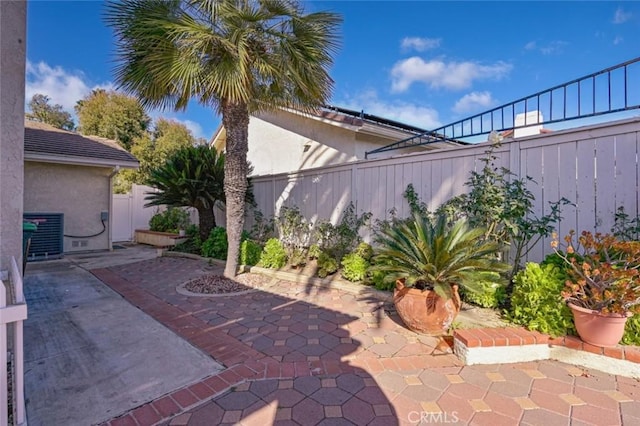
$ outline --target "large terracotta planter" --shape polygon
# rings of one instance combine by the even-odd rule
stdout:
[[[604,315],[599,312],[577,306],[571,303],[567,303],[573,314],[574,322],[578,334],[583,341],[596,346],[605,347],[613,347],[617,345],[623,337],[626,321],[633,314],[629,313],[625,315],[619,314],[614,314]]]
[[[442,335],[448,330],[459,312],[460,306],[460,301],[456,286],[454,286],[454,291],[455,297],[447,300],[439,296],[435,291],[429,290],[423,290],[406,287],[403,281],[397,281],[393,299],[397,311],[400,317],[407,327],[414,331],[430,335]]]

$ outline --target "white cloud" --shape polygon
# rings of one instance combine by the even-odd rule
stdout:
[[[415,50],[419,52],[422,52],[430,49],[434,49],[440,46],[441,42],[441,38],[430,38],[410,37],[406,37],[401,41],[401,46],[404,51]]]
[[[174,117],[174,120],[178,121],[184,125],[190,130],[194,137],[199,138],[204,138],[208,139],[211,135],[207,136],[204,134],[202,126],[198,123],[194,121],[186,119],[184,120],[175,119]]]
[[[617,45],[623,42],[624,40],[624,38],[620,36],[616,36],[614,40],[613,39],[613,44],[616,45]]]
[[[375,90],[369,90],[347,99],[339,102],[339,106],[358,111],[363,110],[365,113],[375,115],[407,124],[413,125],[427,130],[437,128],[442,124],[438,116],[438,112],[434,109],[427,106],[422,106],[403,101],[388,101],[380,99]]]
[[[540,47],[540,51],[545,55],[555,54],[562,53],[563,49],[568,43],[564,41],[553,41],[548,44],[548,45]]]
[[[487,65],[469,61],[461,62],[447,62],[437,59],[426,61],[419,57],[412,57],[396,63],[391,70],[393,92],[404,92],[415,82],[420,82],[428,85],[433,88],[443,88],[455,90],[465,89],[471,86],[474,80],[480,80],[491,79],[498,80],[506,76],[512,70],[512,65],[502,61]]]
[[[542,45],[535,41],[531,41],[527,43],[524,47],[525,50],[538,51],[545,55],[556,54],[562,53],[563,49],[568,43],[564,41],[560,40],[556,40],[548,43],[549,44]]]
[[[99,88],[109,90],[114,88],[113,83],[109,82],[95,85],[89,82],[83,72],[79,71],[68,71],[59,66],[53,67],[44,62],[33,63],[27,60],[26,69],[26,85],[25,92],[26,102],[28,103],[34,94],[43,94],[49,97],[52,103],[62,105],[64,109],[73,114],[76,102],[84,97],[93,90]]]
[[[630,12],[625,12],[622,7],[619,7],[616,11],[614,15],[612,23],[617,24],[621,24],[626,22],[632,18],[633,14]]]
[[[456,102],[452,109],[455,112],[461,114],[475,111],[493,106],[496,102],[489,91],[477,92],[474,91],[465,95]]]

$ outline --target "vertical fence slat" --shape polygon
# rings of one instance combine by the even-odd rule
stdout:
[[[595,144],[596,172],[595,205],[596,217],[596,230],[603,233],[610,232],[614,222],[615,198],[615,159],[614,155],[615,143],[615,138],[611,136],[596,139]]]
[[[572,230],[577,230],[577,212],[576,203],[577,167],[576,169],[577,160],[576,156],[577,146],[576,142],[571,142],[559,145],[558,167],[559,191],[560,197],[564,197],[573,204],[562,206],[562,210],[561,214],[562,218],[558,226],[558,236],[560,240]]]
[[[8,408],[7,404],[8,400],[8,385],[7,362],[7,324],[3,323],[0,323],[0,402],[0,424],[4,425],[8,425]],[[0,281],[1,284],[0,289],[0,308],[6,308],[6,287],[4,283]]]
[[[24,378],[24,348],[23,325],[23,320],[15,321],[14,332],[14,365],[15,369],[13,393],[14,397],[16,418],[14,424],[21,425],[25,423]],[[15,303],[20,304],[25,303],[23,287],[23,282],[20,270],[14,256],[11,260],[12,281],[15,294]]]
[[[583,140],[578,141],[577,158],[578,178],[576,200],[578,216],[576,231],[578,233],[584,230],[591,231],[595,231],[595,176],[594,157],[595,153],[593,140]]]
[[[615,209],[622,206],[624,207],[625,213],[632,217],[638,217],[638,170],[636,161],[637,155],[637,132],[617,136],[615,144],[616,148],[615,160],[616,166],[616,188],[615,186],[616,202]]]

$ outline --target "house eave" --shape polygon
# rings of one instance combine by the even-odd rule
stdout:
[[[133,169],[139,169],[139,163],[131,161],[114,160],[69,156],[44,154],[25,151],[24,157],[24,161],[42,162],[46,163],[63,164],[98,167],[114,167],[119,166],[120,168]]]

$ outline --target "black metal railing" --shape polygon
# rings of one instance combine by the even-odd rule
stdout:
[[[452,141],[487,134],[493,131],[502,131],[529,127],[591,117],[636,109],[640,109],[640,57],[636,58],[533,94],[427,132],[366,152],[366,157],[371,154],[446,141]],[[517,123],[516,117],[521,114],[525,114],[522,123]]]

